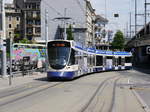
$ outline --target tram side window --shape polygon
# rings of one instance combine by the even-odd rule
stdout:
[[[90,59],[90,65],[93,66],[93,56],[91,54]]]
[[[88,66],[90,66],[90,55],[88,55],[88,59],[87,60]]]
[[[107,59],[113,59],[113,57],[109,56],[107,56]]]
[[[69,63],[69,65],[74,65],[75,63],[75,52],[72,48],[71,53]]]
[[[117,58],[113,57],[113,65],[116,65],[116,59]]]
[[[118,60],[118,65],[121,65],[121,57],[119,57]]]
[[[93,56],[93,66],[95,66],[96,60],[95,61],[95,56]]]
[[[125,60],[125,58],[122,58],[121,63],[122,66],[124,66]]]
[[[125,63],[131,63],[132,61],[132,57],[125,57]]]
[[[14,48],[18,48],[18,45],[14,45]]]
[[[96,66],[102,66],[103,64],[103,57],[101,56],[96,56]]]
[[[43,47],[42,46],[38,46],[37,45],[38,49],[43,49]]]

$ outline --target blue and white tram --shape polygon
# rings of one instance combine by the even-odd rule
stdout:
[[[72,79],[75,77],[81,76],[81,75],[89,73],[104,71],[109,70],[129,69],[132,67],[131,59],[128,59],[132,57],[132,54],[128,52],[116,52],[100,50],[97,50],[93,48],[85,48],[84,46],[80,45],[73,41],[63,40],[54,40],[56,41],[52,41],[48,42],[47,48],[49,65],[48,68],[47,72],[47,76],[49,79],[52,78]],[[126,59],[126,63],[125,61]]]

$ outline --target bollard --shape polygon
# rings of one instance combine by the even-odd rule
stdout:
[[[12,76],[10,74],[9,79],[9,86],[13,85],[12,84]]]

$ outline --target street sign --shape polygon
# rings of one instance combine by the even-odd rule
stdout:
[[[149,54],[150,54],[150,47],[149,45],[146,49],[146,53]]]

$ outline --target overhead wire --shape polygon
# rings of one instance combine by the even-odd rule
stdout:
[[[63,14],[59,12],[56,8],[53,7],[48,3],[44,0],[42,2],[48,7],[52,10],[58,15],[62,17],[65,16]],[[75,0],[78,5],[84,14],[85,14],[85,11],[81,4],[79,0]],[[75,23],[74,22],[81,26],[82,26],[84,22],[81,22],[73,18],[72,17],[73,22],[71,23]],[[45,13],[42,13],[41,11],[41,15],[44,19],[45,17]],[[52,19],[50,19],[49,15],[48,17],[50,21],[52,21],[56,22],[54,18]]]
[[[58,15],[62,16],[64,15],[59,12],[53,7],[48,4],[45,0],[43,0],[43,4],[44,2],[45,4],[46,5],[51,9]]]
[[[81,6],[81,2],[79,0],[75,0],[78,5],[84,14],[85,12],[85,11],[82,5]]]

